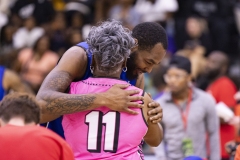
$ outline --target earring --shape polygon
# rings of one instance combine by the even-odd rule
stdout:
[[[90,65],[90,69],[92,74],[93,74],[94,67]]]
[[[124,72],[128,71],[127,70],[127,67],[123,67],[122,70]]]

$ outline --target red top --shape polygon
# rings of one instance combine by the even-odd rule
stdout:
[[[67,143],[63,139],[53,132],[49,130],[39,126],[17,126],[7,125],[7,126],[0,128],[0,151],[1,159],[6,160],[74,160],[72,151]]]
[[[224,102],[228,107],[233,108],[236,104],[236,102],[234,98],[234,95],[237,91],[237,89],[234,83],[227,77],[223,76],[212,83],[207,89],[208,92],[212,94],[215,99],[217,103],[220,102]],[[229,156],[225,150],[225,144],[229,141],[234,140],[235,131],[233,126],[231,125],[225,124],[221,124],[220,129],[220,133],[221,151],[221,157],[224,158],[228,158]]]

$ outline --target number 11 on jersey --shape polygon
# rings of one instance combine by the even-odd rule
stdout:
[[[91,111],[86,115],[85,122],[88,126],[87,148],[88,152],[95,152],[100,153],[101,151],[102,134],[103,124],[105,127],[105,134],[103,138],[104,138],[104,151],[107,152],[111,152],[115,153],[117,151],[119,134],[120,122],[120,113],[115,111],[110,111],[105,114],[102,113],[104,112],[98,111]]]

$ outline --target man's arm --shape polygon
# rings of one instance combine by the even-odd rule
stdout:
[[[90,110],[100,106],[106,106],[113,110],[127,112],[132,114],[136,114],[136,112],[128,108],[128,106],[139,107],[143,106],[134,101],[142,100],[142,96],[130,96],[137,93],[140,91],[134,90],[127,90],[129,91],[122,90],[128,86],[126,85],[116,85],[109,89],[107,92],[95,94],[73,95],[64,93],[69,86],[72,81],[77,78],[81,78],[84,74],[87,66],[87,57],[85,52],[82,48],[78,47],[73,47],[66,51],[65,53],[59,62],[59,63],[48,75],[45,79],[37,95],[37,99],[42,109],[41,122],[45,122],[53,120],[64,114],[68,114],[77,112],[81,111]]]
[[[219,133],[219,120],[216,113],[215,106],[216,105],[214,99],[208,95],[206,99],[207,105],[205,106],[207,111],[206,119],[205,119],[207,127],[207,131],[209,136],[210,146],[211,153],[210,156],[210,160],[213,160],[220,159],[220,150]]]
[[[21,81],[21,79],[15,72],[8,69],[5,69],[3,81],[3,86],[5,90],[10,90],[10,91],[12,90],[18,92],[23,92],[33,94],[33,92],[30,87],[25,84]]]

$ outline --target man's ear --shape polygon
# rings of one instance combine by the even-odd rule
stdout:
[[[138,46],[138,40],[135,38],[134,37],[135,42],[135,46]]]
[[[138,50],[138,41],[135,37],[134,39],[135,41],[135,45],[131,48],[131,52],[134,52]]]

